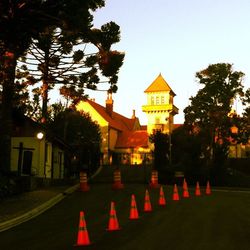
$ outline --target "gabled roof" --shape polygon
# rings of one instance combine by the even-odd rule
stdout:
[[[162,76],[160,72],[160,74],[158,76],[144,92],[146,93],[151,92],[160,92],[165,91],[163,92],[168,92],[170,91],[174,96],[175,94],[172,90],[168,84]]]
[[[91,100],[86,100],[109,124],[109,126],[119,131],[118,136],[116,143],[115,148],[135,148],[142,147],[147,148],[148,146],[148,135],[147,130],[135,130],[135,124],[139,122],[137,118],[128,118],[124,116],[113,111],[111,116],[106,112],[106,108],[105,107],[98,104]]]
[[[147,131],[139,130],[135,131],[123,131],[118,137],[115,148],[133,148],[144,147],[144,148],[148,147],[148,135]]]
[[[120,131],[128,130],[132,130],[137,119],[135,118],[131,118],[131,119],[121,115],[113,111],[111,116],[106,112],[106,108],[95,102],[91,100],[86,100],[109,124],[109,126]]]

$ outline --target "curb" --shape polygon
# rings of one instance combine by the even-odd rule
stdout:
[[[67,189],[63,192],[50,199],[46,202],[27,212],[15,218],[8,220],[4,222],[0,223],[0,232],[7,230],[22,223],[34,218],[47,210],[58,203],[63,199],[65,198],[65,196],[70,194],[77,190],[79,188],[79,184],[77,184]]]
[[[100,166],[97,170],[93,175],[89,177],[89,180],[94,178],[100,173],[103,168],[103,166]]]
[[[0,232],[2,232],[12,228],[37,216],[41,214],[58,203],[63,199],[64,199],[66,195],[69,195],[76,191],[80,186],[80,184],[78,183],[55,196],[42,204],[31,210],[15,218],[0,223]],[[92,177],[88,178],[91,179],[98,175],[102,169],[101,165]]]
[[[80,185],[79,183],[77,184],[76,184],[73,186],[67,189],[63,192],[61,193],[64,195],[68,195],[74,192],[78,189],[79,189]]]
[[[243,193],[250,194],[250,190],[237,190],[223,189],[219,189],[213,188],[212,191],[219,192],[235,193]]]

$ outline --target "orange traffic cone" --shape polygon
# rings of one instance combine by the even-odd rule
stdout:
[[[115,189],[122,189],[124,188],[124,184],[122,184],[121,177],[121,171],[118,169],[116,169],[113,174],[113,177],[114,181],[112,185],[112,188]]]
[[[80,211],[79,227],[78,232],[77,243],[73,246],[79,246],[90,245],[90,242],[88,233],[83,211]]]
[[[151,212],[152,210],[151,202],[150,199],[148,190],[146,190],[145,193],[145,197],[144,208],[144,212]]]
[[[90,190],[90,188],[87,182],[87,173],[83,172],[80,172],[80,191],[85,192]]]
[[[132,194],[131,199],[131,204],[130,215],[129,219],[133,220],[138,219],[139,219],[139,217],[136,203],[135,196],[136,195]]]
[[[156,170],[152,170],[151,176],[151,180],[150,187],[153,188],[159,188],[160,186],[158,182],[158,171]]]
[[[207,194],[205,195],[210,195],[211,194],[211,190],[209,181],[207,181],[206,189],[205,193]]]
[[[195,196],[201,196],[200,185],[199,187],[199,183],[197,180],[195,192]]]
[[[187,186],[187,183],[185,177],[183,180],[183,188],[184,190]]]
[[[187,183],[185,179],[183,181],[183,196],[182,194],[183,198],[189,198],[189,193]]]
[[[174,186],[173,194],[173,198],[171,198],[175,201],[178,201],[179,199],[178,189],[176,183]]]
[[[115,231],[120,230],[119,224],[116,214],[115,206],[114,202],[111,202],[111,206],[110,213],[109,221],[107,231]]]
[[[166,201],[163,189],[162,185],[160,188],[160,191],[158,203],[159,206],[165,206],[166,205]]]

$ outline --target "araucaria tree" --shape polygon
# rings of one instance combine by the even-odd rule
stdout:
[[[102,59],[99,65],[102,71],[102,74],[110,76],[110,68],[114,64],[118,63],[121,57],[116,60],[109,60],[112,56],[105,45],[109,46],[111,34],[103,35],[106,31],[98,32],[93,36],[94,31],[92,25],[93,17],[92,12],[99,8],[104,6],[105,0],[86,0],[82,1],[68,0],[67,1],[61,0],[25,0],[21,1],[11,0],[0,0],[0,90],[1,94],[0,117],[0,173],[8,173],[10,169],[11,135],[12,131],[12,118],[13,100],[15,88],[15,77],[17,62],[18,59],[25,55],[33,40],[38,41],[42,34],[46,33],[47,31],[56,29],[60,30],[63,34],[67,34],[67,42],[69,42],[68,38],[70,37],[76,41],[80,40],[94,44],[102,52],[98,55]],[[56,57],[48,63],[57,65]],[[51,80],[50,76],[46,76],[47,80]],[[115,78],[111,78],[111,82],[115,82]],[[41,64],[41,68],[48,65]],[[111,44],[116,42],[112,40]]]
[[[191,132],[199,136],[202,144],[201,157],[205,158],[209,164],[221,166],[227,157],[229,141],[230,140],[231,132],[232,120],[229,114],[232,109],[233,101],[236,96],[243,96],[243,87],[242,83],[244,75],[242,72],[233,70],[232,64],[222,63],[217,64],[209,65],[207,68],[196,73],[196,77],[201,87],[196,96],[190,98],[191,104],[184,109],[185,117],[185,124]]]
[[[76,102],[83,97],[85,88],[96,90],[98,82],[105,83],[106,90],[116,92],[117,88],[116,84],[118,79],[117,73],[123,62],[124,54],[120,52],[111,50],[111,45],[120,41],[120,33],[119,26],[113,22],[102,25],[101,29],[91,28],[86,32],[79,30],[77,32],[67,31],[54,27],[50,27],[45,31],[40,33],[36,39],[32,39],[32,42],[27,53],[22,59],[22,63],[18,63],[17,73],[16,77],[20,79],[23,83],[32,84],[37,83],[41,83],[40,91],[42,99],[42,114],[41,120],[44,124],[47,119],[47,107],[49,98],[48,96],[49,92],[55,85],[60,86],[60,93],[68,100]]]

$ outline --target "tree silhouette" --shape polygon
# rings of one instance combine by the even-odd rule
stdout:
[[[72,167],[72,158],[77,164],[77,169],[74,169],[73,172],[78,171],[85,166],[92,172],[99,166],[100,158],[100,151],[101,135],[100,128],[98,124],[92,121],[89,115],[84,113],[81,113],[72,108],[64,109],[64,111],[61,107],[61,111],[55,113],[53,119],[47,124],[52,132],[64,140],[70,147],[66,152],[66,162],[68,162],[68,167],[69,171],[71,171],[69,168]]]
[[[30,46],[32,39],[37,39],[41,33],[45,32],[51,27],[56,27],[67,33],[77,34],[81,38],[86,37],[87,42],[91,40],[88,36],[92,27],[93,16],[91,12],[99,8],[104,6],[105,0],[86,0],[82,1],[68,0],[67,1],[61,0],[53,1],[55,0],[32,0],[34,1],[26,0],[21,1],[7,0],[0,1],[0,72],[1,94],[0,131],[0,172],[7,174],[10,170],[10,154],[12,123],[12,114],[15,77],[15,72],[18,58],[22,57]],[[104,54],[102,58],[106,58]]]
[[[196,73],[196,77],[199,83],[202,87],[195,96],[190,98],[191,104],[184,109],[185,117],[185,123],[189,128],[192,133],[194,128],[202,138],[203,154],[210,163],[215,164],[225,160],[227,156],[227,151],[231,133],[230,129],[232,125],[229,114],[232,109],[232,100],[238,95],[243,95],[243,88],[242,81],[244,76],[243,72],[233,71],[232,64],[220,63],[218,64],[209,65],[208,68]]]
[[[112,22],[102,26],[101,29],[93,29],[88,32],[89,38],[76,36],[77,34],[72,35],[64,32],[60,29],[52,27],[41,33],[36,40],[33,39],[32,43],[26,55],[22,59],[23,64],[18,69],[18,78],[25,80],[26,84],[34,84],[42,81],[41,89],[40,89],[42,100],[42,115],[41,119],[44,124],[47,119],[47,114],[48,96],[49,90],[54,88],[55,84],[60,86],[60,92],[68,101],[71,100],[76,103],[83,97],[85,88],[96,90],[99,82],[110,84],[105,88],[115,93],[117,89],[116,85],[118,77],[117,75],[125,54],[110,49],[113,42],[118,42],[120,38],[119,26]],[[93,47],[93,42],[98,51],[87,53],[87,46]],[[107,53],[106,64],[103,64],[104,60],[102,55]]]

